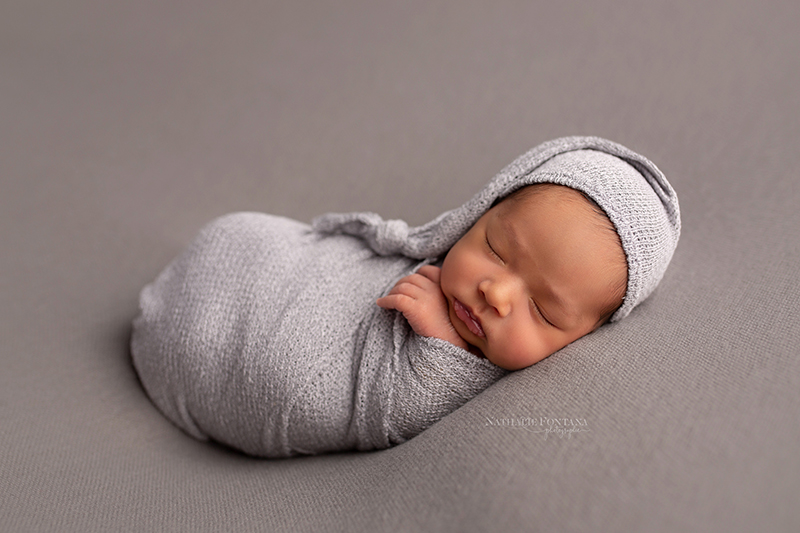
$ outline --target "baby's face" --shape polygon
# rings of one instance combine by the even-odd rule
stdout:
[[[555,185],[513,200],[505,200],[488,211],[449,251],[442,266],[441,287],[447,299],[450,319],[457,332],[466,342],[480,350],[493,363],[510,371],[530,366],[598,327],[610,305],[622,303],[618,287],[624,287],[627,271],[621,246],[598,222],[590,204],[579,192]]]

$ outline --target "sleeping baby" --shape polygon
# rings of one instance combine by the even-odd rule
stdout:
[[[197,439],[211,439],[256,456],[272,457],[387,448],[416,436],[511,371],[527,368],[609,321],[619,321],[656,288],[672,256],[680,233],[679,205],[674,191],[654,163],[620,145],[597,137],[567,137],[541,144],[506,167],[468,202],[417,228],[370,213],[331,214],[315,219],[311,226],[286,218],[254,213],[229,214],[208,224],[184,252],[142,291],[132,337],[132,361],[150,398],[171,421]]]

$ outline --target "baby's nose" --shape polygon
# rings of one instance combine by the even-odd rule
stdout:
[[[482,282],[479,288],[485,299],[488,305],[495,309],[495,310],[500,317],[505,317],[511,312],[512,306],[512,298],[514,290],[511,283],[498,280],[487,280]]]

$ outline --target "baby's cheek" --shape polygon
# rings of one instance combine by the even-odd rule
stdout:
[[[510,364],[520,369],[530,366],[550,355],[552,351],[548,343],[539,336],[528,333],[527,335],[508,335],[504,344],[505,357]]]

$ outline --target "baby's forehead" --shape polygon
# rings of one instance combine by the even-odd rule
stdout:
[[[625,255],[621,240],[614,225],[603,210],[593,200],[580,190],[557,184],[543,183],[524,187],[502,201],[498,206],[497,219],[504,232],[522,234],[545,230],[559,232],[562,227],[549,224],[550,218],[542,218],[530,215],[544,210],[552,214],[551,216],[566,222],[577,221],[590,228],[590,232],[586,234],[586,238],[603,244],[603,248],[611,250],[614,255],[622,259],[623,266]]]

